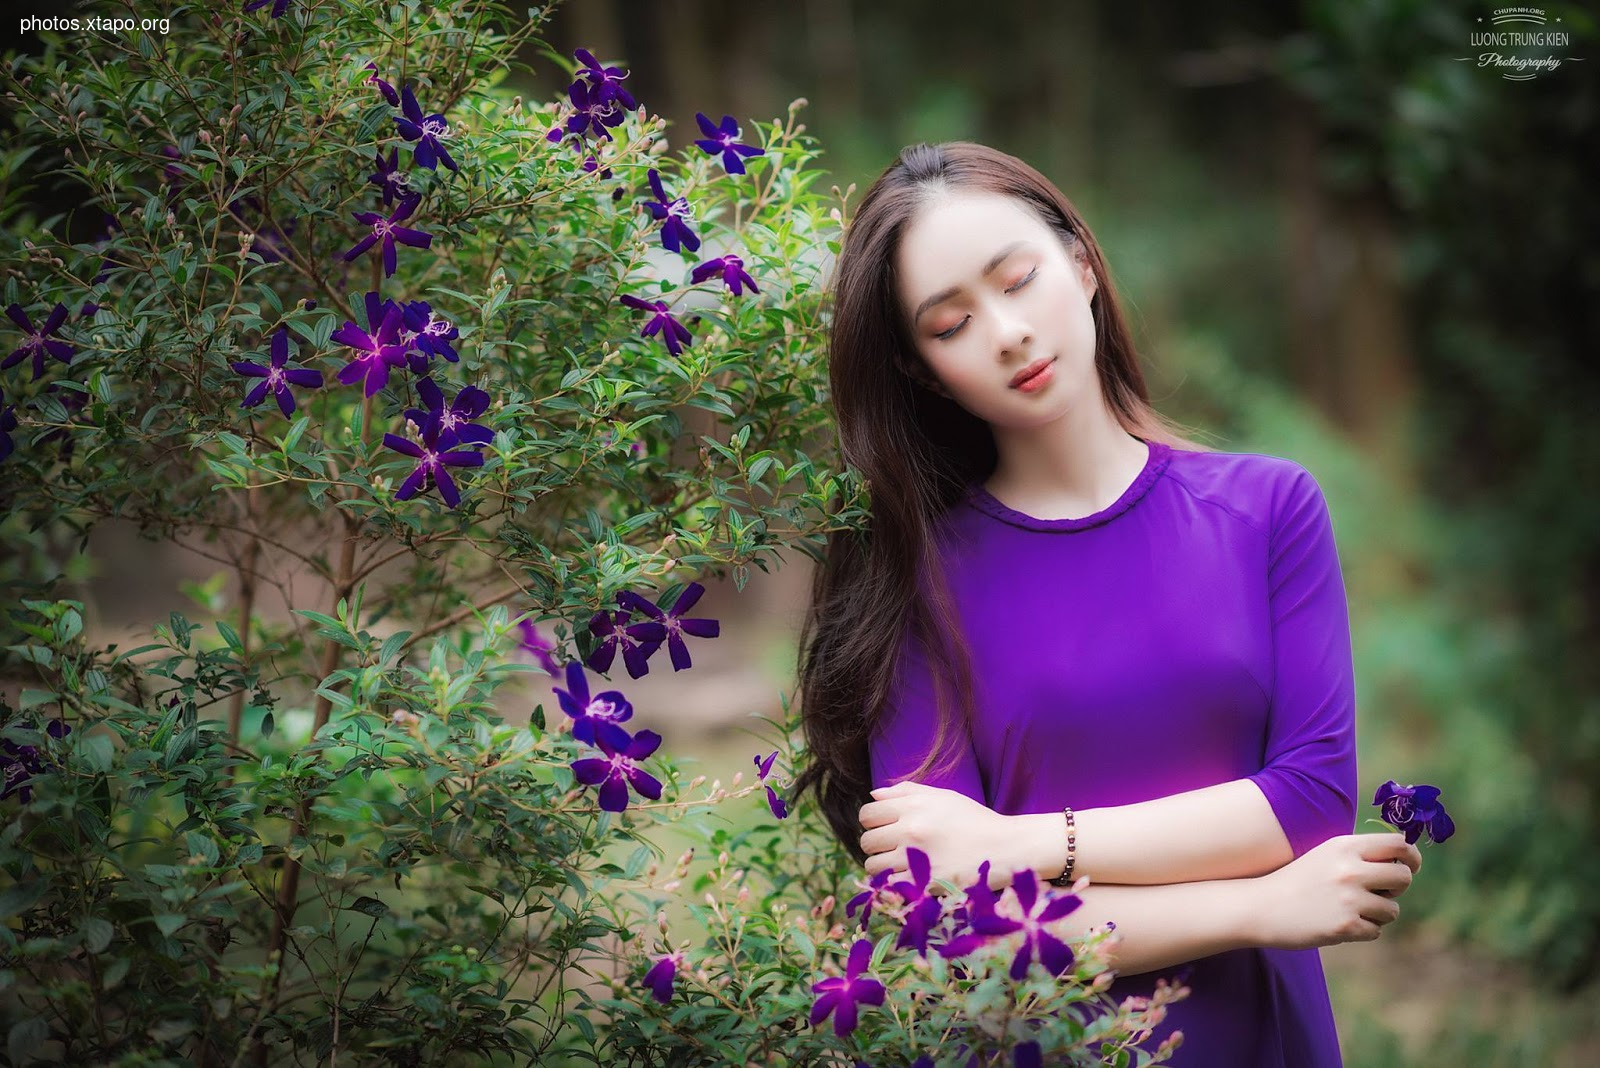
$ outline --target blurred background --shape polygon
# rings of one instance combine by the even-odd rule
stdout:
[[[1348,1066],[1600,1064],[1600,537],[1600,211],[1596,116],[1599,51],[1593,10],[1555,4],[1507,25],[1489,4],[1402,0],[948,4],[853,0],[744,4],[723,0],[574,0],[556,12],[549,39],[559,53],[583,47],[632,71],[627,87],[669,126],[675,151],[696,138],[694,113],[771,121],[798,98],[836,184],[864,189],[907,143],[975,139],[1024,157],[1068,193],[1098,238],[1135,326],[1155,404],[1223,449],[1287,456],[1309,468],[1329,498],[1350,600],[1357,672],[1361,786],[1367,800],[1384,779],[1439,784],[1459,831],[1443,848],[1425,848],[1425,867],[1381,941],[1323,950]],[[662,730],[673,753],[728,783],[760,747],[751,736],[793,690],[796,637],[809,588],[810,561],[794,553],[780,569],[712,587],[693,614],[722,620],[722,638],[694,643],[696,670],[628,682],[640,725]],[[107,526],[73,567],[108,639],[132,637],[168,611],[228,595],[207,560]],[[1567,33],[1567,44],[1523,52],[1562,59],[1553,71],[1479,66],[1472,35],[1499,30]],[[517,91],[552,100],[570,78],[533,49]],[[41,206],[82,204],[81,191],[43,184]],[[71,13],[61,5],[31,5],[34,14]]]

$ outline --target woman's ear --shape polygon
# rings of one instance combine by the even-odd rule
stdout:
[[[919,373],[917,380],[923,387],[947,399],[954,400],[949,393],[935,377],[924,370]]]
[[[1097,280],[1092,265],[1088,263],[1086,258],[1076,259],[1075,264],[1079,272],[1086,300],[1092,300],[1097,291]]]
[[[926,365],[920,361],[914,361],[910,369],[909,375],[916,384],[947,399],[953,399],[937,378]]]

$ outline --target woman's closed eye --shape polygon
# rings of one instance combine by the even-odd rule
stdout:
[[[1034,267],[1022,278],[1012,285],[1006,288],[1005,293],[1012,293],[1028,284],[1036,276],[1038,268]],[[937,339],[946,340],[954,336],[971,316],[964,316],[962,320],[947,330],[934,334]]]

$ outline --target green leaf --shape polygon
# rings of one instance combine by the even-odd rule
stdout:
[[[103,918],[92,917],[83,924],[82,935],[85,947],[90,954],[98,954],[104,952],[110,944],[115,932],[112,924]]]
[[[50,882],[40,876],[27,881],[15,883],[0,892],[0,920],[5,920],[23,913],[33,906],[47,891]]]
[[[54,622],[54,630],[58,645],[66,645],[73,641],[82,631],[82,617],[76,610],[68,609]]]
[[[376,918],[381,918],[388,915],[390,910],[387,905],[375,897],[365,896],[359,898],[348,907],[353,911],[357,911]]]
[[[310,416],[299,416],[283,439],[281,451],[287,454],[291,454],[309,426],[310,422]]]
[[[377,663],[381,666],[389,664],[398,655],[401,648],[412,635],[413,631],[400,631],[389,636],[384,642],[380,650]]]
[[[115,747],[112,739],[104,733],[92,733],[84,736],[78,743],[79,751],[85,765],[91,770],[98,773],[107,773],[112,769],[115,755]]]
[[[200,857],[207,866],[214,867],[218,865],[220,858],[218,847],[207,835],[197,832],[187,832],[185,836],[185,843],[191,855]]]
[[[43,1051],[43,1047],[49,1036],[49,1027],[44,1017],[32,1016],[21,1020],[12,1026],[8,1034],[7,1045],[10,1063],[18,1065],[22,1065],[34,1062]],[[142,41],[153,35],[147,34],[138,35]]]

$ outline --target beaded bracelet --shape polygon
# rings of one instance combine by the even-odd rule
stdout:
[[[1067,827],[1068,855],[1063,873],[1051,881],[1052,885],[1059,887],[1069,887],[1073,885],[1073,875],[1075,864],[1075,822],[1072,808],[1068,806],[1064,810]]]

